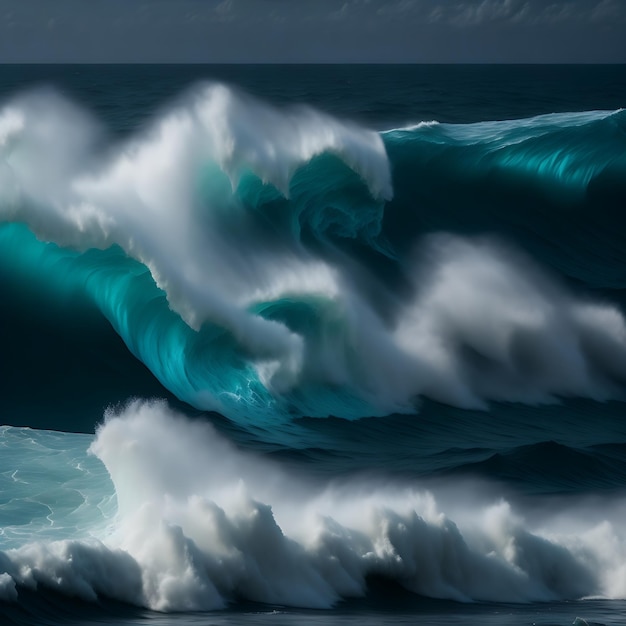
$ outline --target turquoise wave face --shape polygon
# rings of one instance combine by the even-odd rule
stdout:
[[[485,408],[490,401],[551,402],[563,397],[621,398],[626,371],[626,324],[616,304],[584,295],[544,269],[596,288],[614,288],[613,301],[619,301],[624,278],[616,261],[625,260],[619,229],[625,190],[624,112],[556,115],[525,120],[461,125],[428,124],[379,134],[347,125],[307,109],[280,112],[220,86],[205,87],[142,136],[103,151],[94,121],[74,122],[72,105],[44,93],[7,106],[0,116],[3,187],[0,194],[0,256],[14,278],[55,300],[83,307],[87,316],[104,315],[131,351],[175,397],[201,410],[216,410],[243,427],[292,437],[297,430],[293,418],[336,416],[349,419],[417,410],[420,396],[466,408]],[[56,149],[70,126],[72,140],[60,155]]]
[[[385,232],[398,248],[410,248],[416,235],[423,232],[444,231],[468,234],[496,233],[503,236],[564,276],[573,278],[595,288],[623,289],[625,282],[620,266],[624,259],[623,246],[618,232],[624,223],[626,157],[624,147],[626,111],[592,112],[546,115],[531,119],[461,125],[431,124],[384,133],[387,151],[393,164],[395,199],[385,210]]]
[[[2,452],[0,475],[3,496],[0,501],[3,524],[0,540],[3,551],[24,545],[36,537],[41,542],[68,539],[84,539],[96,533],[105,533],[117,510],[117,503],[109,475],[99,459],[85,454],[94,436],[86,435],[0,426],[0,448]]]

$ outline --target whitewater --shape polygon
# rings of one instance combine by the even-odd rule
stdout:
[[[468,122],[409,118],[379,128],[294,98],[280,103],[225,82],[197,80],[166,100],[156,99],[143,123],[114,133],[108,119],[56,86],[33,86],[10,93],[0,103],[0,274],[4,352],[0,440],[0,611],[17,623],[88,615],[85,606],[133,606],[162,613],[219,612],[255,602],[272,610],[333,609],[366,597],[380,608],[401,589],[414,602],[447,601],[431,610],[442,618],[451,611],[477,620],[456,605],[559,607],[563,601],[622,607],[626,592],[626,536],[623,529],[626,431],[622,420],[626,370],[623,210],[626,205],[626,112],[618,106]],[[60,611],[57,597],[79,603]],[[135,618],[120,608],[119,623]]]

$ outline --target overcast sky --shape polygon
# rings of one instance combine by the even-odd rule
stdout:
[[[0,0],[0,62],[357,62],[617,62],[626,63],[626,0]]]

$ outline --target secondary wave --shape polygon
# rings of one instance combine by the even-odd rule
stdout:
[[[624,597],[626,589],[623,573],[624,540],[611,520],[621,520],[622,512],[605,503],[599,511],[579,500],[529,521],[506,502],[484,500],[475,484],[468,501],[466,487],[444,487],[436,494],[398,483],[353,480],[326,484],[311,483],[250,454],[241,453],[219,437],[207,423],[186,420],[160,403],[133,403],[118,413],[110,412],[89,448],[104,464],[84,455],[90,436],[32,432],[4,427],[1,444],[21,458],[18,464],[8,461],[15,487],[15,505],[23,519],[4,529],[3,544],[16,546],[0,553],[0,600],[18,603],[27,590],[49,590],[91,601],[106,597],[162,611],[216,609],[241,599],[292,606],[326,608],[343,598],[365,596],[369,575],[390,579],[419,595],[463,601],[477,600],[519,602],[580,598],[591,595]],[[41,492],[35,499],[19,488],[36,474]],[[31,517],[29,529],[38,541],[25,543],[19,532],[25,514]],[[57,477],[37,471],[51,462]],[[45,491],[47,479],[57,486],[52,494]],[[9,503],[2,502],[3,511],[12,509]]]
[[[545,265],[590,287],[623,288],[622,246],[615,220],[625,192],[624,112],[594,112],[460,126],[435,124],[377,134],[302,107],[280,111],[221,85],[204,85],[191,92],[143,133],[120,146],[107,143],[105,131],[84,112],[50,92],[36,92],[15,99],[0,110],[0,218],[9,223],[0,227],[1,256],[38,289],[43,281],[55,293],[80,293],[96,304],[128,346],[177,397],[198,408],[216,410],[239,423],[270,430],[299,416],[357,417],[415,411],[420,395],[466,408],[484,408],[489,401],[553,402],[561,397],[621,398],[626,371],[626,326],[620,308],[602,298],[576,292],[544,269]],[[519,248],[529,250],[540,262],[530,260]],[[590,247],[599,251],[586,263]]]

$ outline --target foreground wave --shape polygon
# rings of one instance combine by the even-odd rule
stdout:
[[[417,411],[420,396],[466,408],[484,408],[492,401],[544,403],[570,396],[621,400],[626,373],[626,325],[620,307],[625,278],[618,268],[626,259],[619,232],[626,191],[625,111],[591,112],[465,125],[424,124],[377,134],[303,107],[279,111],[222,85],[202,85],[188,94],[140,135],[120,145],[107,140],[106,133],[87,113],[54,93],[38,91],[16,98],[0,109],[0,235],[0,256],[29,289],[97,305],[130,349],[176,397],[200,409],[218,411],[243,426],[263,429],[268,438],[295,417],[333,415],[347,418]]]
[[[367,595],[367,580],[373,576],[394,581],[413,593],[436,598],[514,602],[545,601],[596,596],[624,598],[624,538],[619,532],[620,505],[604,502],[599,522],[581,500],[578,518],[557,507],[532,521],[525,520],[505,501],[484,501],[476,487],[469,500],[465,487],[442,486],[437,493],[397,483],[353,480],[318,483],[284,472],[279,466],[233,448],[207,424],[188,420],[172,412],[164,403],[133,403],[117,413],[110,412],[95,437],[2,427],[2,480],[15,482],[11,502],[2,502],[3,515],[20,508],[21,523],[3,528],[3,551],[0,555],[0,601],[17,602],[31,590],[51,591],[89,601],[108,598],[163,611],[214,609],[242,600],[301,607],[329,608],[342,599]],[[25,539],[23,513],[28,505],[32,519]],[[35,497],[27,487],[34,476],[40,493]]]

